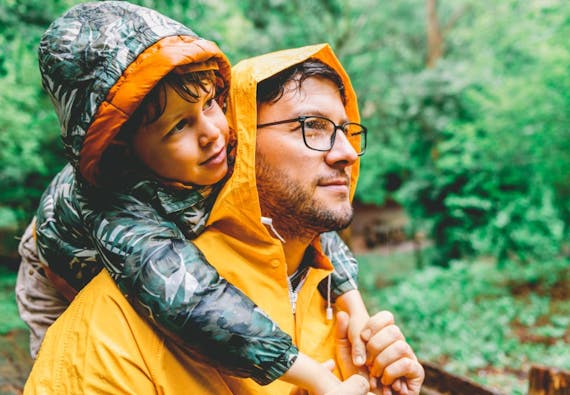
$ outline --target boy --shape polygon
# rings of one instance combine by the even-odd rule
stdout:
[[[214,44],[199,38],[187,28],[153,11],[126,3],[111,1],[78,5],[53,23],[40,43],[40,65],[44,86],[52,98],[61,123],[63,140],[71,162],[57,175],[44,194],[37,216],[36,233],[38,251],[47,276],[54,274],[79,291],[104,265],[136,309],[187,351],[225,372],[265,384],[281,377],[293,383],[300,383],[294,375],[286,374],[293,365],[304,364],[318,372],[314,381],[321,381],[332,373],[299,354],[289,337],[238,290],[219,277],[197,248],[188,241],[203,230],[210,209],[231,165],[233,141],[221,108],[229,81],[229,63]],[[331,288],[337,295],[354,288],[355,262],[349,254],[343,254],[348,264],[338,268],[326,295],[330,301]],[[346,252],[335,233],[323,237],[323,243]],[[368,316],[357,296],[361,325]],[[21,307],[25,308],[26,298],[19,292]],[[311,390],[319,383],[302,383]]]

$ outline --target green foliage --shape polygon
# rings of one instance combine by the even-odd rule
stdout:
[[[570,304],[564,296],[570,284],[570,259],[557,259],[532,263],[522,268],[518,264],[508,263],[501,269],[489,262],[457,262],[449,268],[432,267],[413,274],[402,275],[396,285],[379,289],[374,285],[382,280],[368,278],[383,275],[375,270],[373,260],[361,262],[361,276],[371,281],[361,282],[361,287],[371,311],[388,309],[393,312],[407,339],[417,352],[419,358],[440,363],[449,371],[481,381],[478,372],[502,369],[524,375],[530,363],[538,363],[570,370],[570,358],[565,350],[568,346]]]
[[[570,9],[566,3],[553,3],[541,6],[533,2],[506,1],[494,6],[486,2],[470,5],[468,17],[461,19],[448,43],[448,57],[439,63],[437,68],[409,75],[407,94],[400,101],[400,107],[406,110],[399,128],[408,138],[409,162],[401,169],[402,187],[396,192],[397,199],[404,204],[418,229],[425,229],[436,244],[438,251],[434,262],[445,265],[452,259],[490,253],[500,261],[515,257],[523,261],[548,258],[558,253],[568,228],[568,170],[570,155],[562,151],[570,136],[566,111],[570,104],[567,86],[570,78],[562,64],[567,64],[570,53],[570,45],[560,38],[568,33]],[[487,13],[489,7],[495,8],[493,14]]]
[[[5,1],[0,4],[0,85],[0,106],[2,110],[0,116],[0,228],[15,233],[32,217],[38,200],[48,182],[64,163],[58,138],[59,130],[51,104],[41,89],[35,51],[40,35],[55,15],[70,5],[66,2],[57,2],[29,1]],[[13,238],[4,238],[4,251],[14,251],[16,242]]]
[[[14,290],[16,278],[16,273],[11,272],[0,266],[0,315],[2,319],[0,322],[0,335],[3,335],[15,329],[25,329],[27,328],[25,324],[19,317]]]
[[[411,230],[422,232],[436,243],[432,261],[444,265],[455,259],[488,253],[503,262],[509,259],[545,259],[558,253],[562,244],[570,242],[570,155],[566,149],[570,136],[570,74],[566,71],[570,60],[570,2],[468,0],[438,1],[437,14],[444,42],[444,55],[433,69],[426,68],[427,37],[425,3],[414,0],[379,3],[373,0],[255,0],[212,2],[205,0],[132,0],[138,4],[154,8],[192,27],[200,34],[219,43],[232,62],[269,51],[329,41],[344,64],[359,95],[363,120],[370,130],[368,153],[363,158],[357,200],[382,204],[389,198],[403,205],[412,221]],[[0,116],[0,227],[21,228],[30,218],[43,188],[64,163],[55,115],[40,86],[35,49],[42,31],[63,11],[82,0],[4,0],[0,4],[0,104],[4,110]]]

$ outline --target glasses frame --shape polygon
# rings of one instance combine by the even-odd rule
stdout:
[[[362,156],[366,152],[367,142],[367,128],[359,123],[353,122],[345,122],[340,125],[325,117],[309,115],[307,116],[300,116],[296,118],[266,123],[257,125],[257,128],[262,128],[277,125],[295,122],[299,122],[301,126],[303,140],[306,147],[312,150],[323,152],[329,152],[334,146],[336,135],[338,130],[342,131],[346,137],[347,133],[346,128],[349,125],[358,125],[362,130],[361,137],[364,141],[360,143],[363,148],[361,152],[357,153],[358,156]],[[328,121],[329,122],[334,125],[334,130],[330,139],[331,141],[329,149],[319,149],[311,147],[307,142],[305,135],[305,121],[310,118],[316,118]]]

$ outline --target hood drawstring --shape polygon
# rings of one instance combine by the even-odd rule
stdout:
[[[286,243],[286,240],[279,234],[275,228],[274,228],[272,219],[268,217],[263,217],[262,215],[261,219],[261,223],[269,227],[273,233],[282,243]]]
[[[331,275],[328,275],[327,280],[327,300],[326,315],[326,319],[330,321],[331,320],[333,319],[333,310],[331,304]]]
[[[326,304],[327,302],[326,313],[326,320],[333,320],[333,311],[331,301],[331,274],[327,278],[327,297]],[[297,287],[293,290],[290,282],[288,278],[289,292],[290,299],[292,306],[293,314],[295,314],[296,308],[297,293],[301,286],[304,281],[304,278]],[[261,223],[269,227],[273,233],[282,243],[286,243],[286,241],[277,231],[273,225],[273,222],[271,218],[261,216]]]

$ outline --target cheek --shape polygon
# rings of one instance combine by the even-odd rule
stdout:
[[[226,117],[224,113],[220,111],[215,117],[214,122],[216,126],[221,132],[224,136],[227,141],[229,134],[229,125]]]
[[[156,143],[146,136],[137,136],[133,141],[132,148],[135,154],[144,164],[148,166],[151,159],[156,156],[156,152],[155,152],[157,145]]]
[[[161,153],[162,159],[167,162],[177,162],[181,164],[193,165],[198,161],[199,155],[198,143],[195,138],[189,137],[182,140],[163,149]]]

